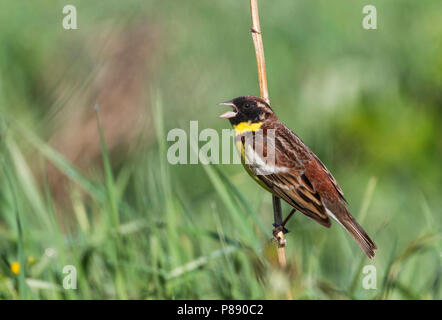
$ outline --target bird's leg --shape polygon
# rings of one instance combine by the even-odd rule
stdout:
[[[288,221],[296,211],[296,209],[292,209],[288,216],[285,219],[282,223],[282,224],[278,226],[274,224],[272,225],[276,228],[273,229],[273,234],[275,235],[279,233],[281,231],[285,234],[289,232],[290,231],[286,229],[285,226]]]
[[[285,227],[285,226],[288,221],[296,211],[296,209],[292,209],[288,216],[287,216],[283,222],[282,226]]]

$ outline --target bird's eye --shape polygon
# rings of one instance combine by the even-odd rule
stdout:
[[[249,103],[245,103],[244,106],[244,108],[248,109],[249,107],[250,109],[250,104]]]

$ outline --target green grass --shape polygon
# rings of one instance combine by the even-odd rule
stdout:
[[[363,1],[343,1],[332,6],[321,0],[282,1],[278,6],[262,0],[260,7],[272,105],[280,118],[302,138],[333,172],[349,201],[349,208],[380,248],[371,262],[338,224],[326,229],[298,213],[288,225],[287,270],[280,271],[271,237],[273,218],[271,196],[254,183],[239,165],[170,165],[166,160],[168,130],[178,127],[188,131],[189,120],[198,120],[200,128],[228,129],[228,123],[218,119],[216,103],[236,96],[258,93],[255,62],[249,30],[248,1],[188,2],[130,0],[126,2],[111,1],[105,6],[78,0],[80,30],[69,32],[61,30],[61,1],[22,5],[9,0],[0,14],[0,201],[0,299],[286,299],[288,290],[294,299],[441,299],[441,246],[442,134],[440,106],[442,49],[437,43],[442,35],[442,23],[436,17],[441,1],[404,1],[402,6],[377,1],[379,30],[367,32],[360,28]],[[153,65],[142,85],[143,96],[136,105],[150,115],[146,122],[148,138],[141,136],[119,149],[106,139],[108,133],[119,128],[106,126],[107,106],[100,104],[96,114],[92,136],[100,141],[99,159],[88,170],[75,166],[63,153],[55,148],[48,137],[57,130],[55,116],[74,110],[93,110],[96,84],[108,40],[136,21],[149,23],[140,27],[152,30],[152,51],[146,60]],[[52,166],[67,179],[66,196],[60,202],[49,181]],[[362,286],[365,265],[375,265],[377,273],[376,290],[365,290]],[[63,289],[64,266],[75,266],[78,282],[76,291]],[[16,261],[22,266],[19,274],[12,273],[11,264]],[[73,121],[67,117],[61,128]],[[284,215],[290,208],[283,203]]]
[[[159,140],[157,148],[147,151],[139,161],[144,164],[114,173],[99,122],[96,129],[102,140],[103,178],[101,182],[88,179],[48,145],[14,123],[9,126],[3,145],[2,213],[6,219],[0,232],[3,261],[0,282],[0,291],[3,298],[97,299],[102,298],[165,299],[201,298],[234,299],[285,298],[285,289],[289,287],[294,298],[411,298],[441,298],[436,256],[442,234],[428,230],[412,241],[402,250],[395,249],[389,253],[384,265],[375,262],[379,272],[377,290],[367,291],[361,287],[362,267],[370,263],[341,229],[333,235],[338,237],[328,237],[329,230],[310,225],[302,227],[295,225],[289,235],[288,255],[289,269],[285,272],[279,271],[275,259],[274,247],[270,243],[270,205],[263,205],[269,210],[266,225],[256,213],[257,207],[250,204],[240,189],[216,166],[203,166],[214,192],[195,201],[183,198],[174,182],[175,178],[170,167],[160,155],[165,154],[165,140]],[[58,224],[51,195],[38,186],[16,140],[26,144],[68,176],[74,186],[71,196],[75,218],[65,230]],[[67,264],[78,268],[78,290],[62,290],[63,268]],[[422,268],[423,262],[436,264],[432,272],[426,275],[427,286],[414,288],[414,270]],[[367,187],[359,215],[362,221],[371,202],[376,183],[372,179]],[[159,100],[155,102],[157,135],[164,137],[161,111],[162,105]],[[346,269],[332,270],[342,264],[323,265],[324,256],[328,259],[347,260]],[[23,268],[18,276],[11,274],[8,264],[16,260]],[[322,233],[318,243],[313,235],[304,237],[306,232]],[[373,236],[377,240],[386,231],[381,229]],[[48,257],[48,248],[55,250],[55,255]],[[36,260],[31,264],[26,262],[31,255]],[[78,193],[80,189],[88,196],[80,197]],[[428,211],[428,220],[433,216]],[[326,252],[333,247],[333,253]]]

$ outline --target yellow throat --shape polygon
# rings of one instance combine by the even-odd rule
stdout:
[[[233,127],[235,131],[235,135],[241,134],[245,132],[254,131],[259,130],[262,124],[262,122],[253,123],[252,124],[250,120],[249,122],[241,122],[236,125],[233,125]]]
[[[262,124],[262,122],[253,123],[250,121],[246,122],[241,122],[236,125],[233,125],[235,137],[242,134],[246,132],[251,132],[259,130]],[[242,161],[244,161],[244,148],[243,144],[241,140],[237,140],[239,141],[236,141],[236,146],[240,152]]]

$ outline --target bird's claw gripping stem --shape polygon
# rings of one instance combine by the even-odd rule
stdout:
[[[284,225],[275,226],[277,225],[275,223],[271,224],[275,227],[273,230],[273,235],[275,236],[281,231],[284,233],[282,234],[286,234],[290,231],[284,227]]]

